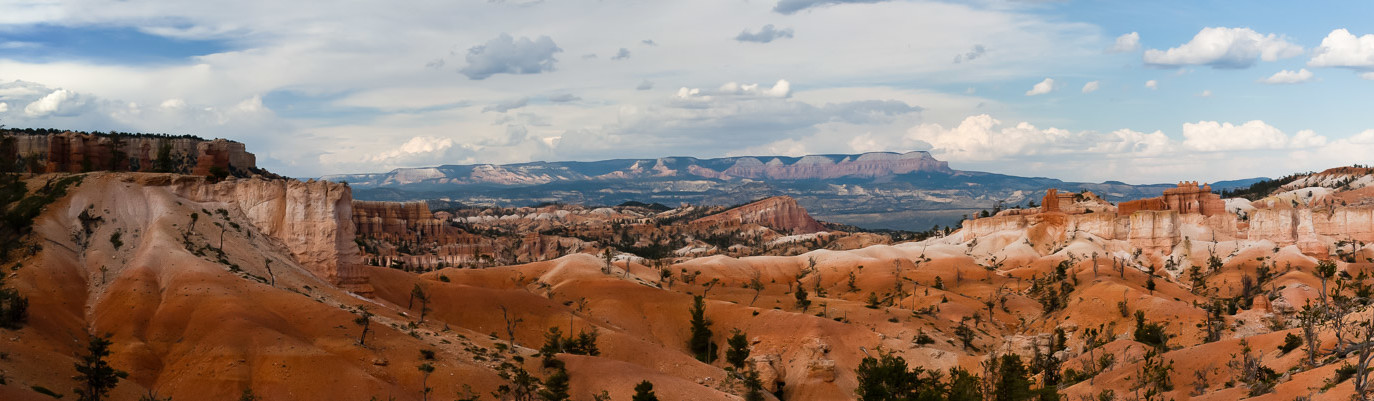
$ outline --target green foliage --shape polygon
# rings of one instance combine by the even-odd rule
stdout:
[[[582,331],[576,336],[571,335],[564,337],[561,329],[556,327],[550,327],[545,336],[545,344],[539,349],[544,358],[545,367],[551,367],[554,355],[558,353],[567,353],[577,355],[583,355],[596,356],[600,354],[596,343],[600,333],[594,328],[589,331]]]
[[[116,231],[112,233],[109,240],[112,246],[117,250],[122,247],[123,243],[122,238],[122,234],[120,231]]]
[[[967,325],[965,321],[961,321],[954,331],[955,336],[959,339],[962,345],[965,349],[970,349],[977,350],[972,343],[975,338],[975,332]]]
[[[744,364],[747,360],[750,354],[749,346],[747,338],[747,334],[735,328],[727,341],[728,348],[726,352],[726,361],[731,365],[738,369],[743,368]]]
[[[78,373],[74,378],[80,386],[74,390],[80,401],[99,401],[105,398],[111,389],[115,387],[120,379],[127,377],[127,373],[113,368],[104,359],[110,355],[109,347],[111,343],[107,338],[92,335],[88,343],[86,355],[81,355],[75,366]]]
[[[68,188],[73,185],[79,185],[84,178],[78,175],[51,179],[30,195],[25,184],[16,174],[0,174],[0,210],[4,211],[0,223],[0,260],[5,260],[10,253],[22,245],[22,239],[31,231],[32,223],[47,205],[65,196]]]
[[[632,401],[659,401],[653,390],[653,384],[646,379],[635,386],[635,392],[632,397]]]
[[[710,328],[712,322],[705,317],[705,309],[704,298],[699,295],[694,297],[694,302],[691,311],[690,334],[689,342],[688,346],[690,351],[696,359],[703,362],[710,363],[715,361],[717,357],[717,346],[712,341],[712,332]]]
[[[559,365],[549,377],[544,381],[544,388],[538,392],[539,398],[544,401],[566,401],[570,399],[569,390],[569,384],[570,380],[568,372],[563,366]]]
[[[1146,322],[1144,312],[1137,310],[1135,313],[1136,327],[1133,333],[1134,340],[1141,343],[1151,346],[1156,349],[1166,349],[1169,335],[1164,332],[1165,328],[1163,324],[1158,323]]]
[[[1289,333],[1285,336],[1283,344],[1279,346],[1279,350],[1284,354],[1288,353],[1302,345],[1302,338],[1292,333]]]
[[[875,292],[870,292],[868,296],[867,301],[865,307],[871,309],[878,309],[880,306],[880,300]]]
[[[766,399],[764,394],[762,382],[757,371],[750,370],[743,375],[743,381],[745,389],[744,400],[747,401],[763,401]]]
[[[799,286],[794,294],[795,298],[795,306],[799,309],[803,311],[807,310],[811,302],[808,298],[808,293],[805,289]]]
[[[27,321],[28,314],[27,310],[28,304],[28,299],[19,295],[18,291],[14,289],[4,288],[0,288],[0,328],[16,330],[22,327]],[[0,284],[4,284],[1,280]]]
[[[855,391],[861,401],[887,400],[900,401],[927,401],[946,400],[969,401],[982,400],[982,391],[979,378],[961,369],[951,369],[948,382],[942,380],[943,375],[937,371],[928,371],[921,367],[909,368],[904,359],[887,352],[879,352],[878,358],[867,357],[862,360],[856,372],[859,384]]]
[[[997,376],[993,379],[994,384],[992,400],[999,401],[1022,401],[1034,399],[1037,393],[1031,389],[1032,382],[1028,371],[1019,356],[1015,354],[1005,354],[998,359],[996,372]]]
[[[160,144],[157,152],[156,157],[153,161],[153,172],[170,173],[175,172],[176,163],[172,156],[172,146],[170,141],[163,140]]]

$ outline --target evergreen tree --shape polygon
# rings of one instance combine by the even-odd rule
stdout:
[[[78,395],[78,401],[99,401],[105,398],[110,390],[114,388],[120,379],[127,377],[127,373],[113,368],[104,359],[110,355],[109,347],[111,343],[108,339],[97,336],[91,336],[87,349],[87,354],[80,357],[75,366],[78,374],[75,378],[81,386],[73,391]]]
[[[993,401],[1024,401],[1034,399],[1036,394],[1031,390],[1031,380],[1028,372],[1019,356],[1015,354],[1007,354],[1000,357],[999,368],[994,382]]]
[[[949,375],[948,394],[947,400],[952,401],[983,401],[983,393],[980,384],[980,378],[961,368],[952,368]]]
[[[712,342],[712,331],[709,329],[712,322],[705,317],[705,311],[704,298],[699,295],[694,297],[694,302],[691,314],[689,349],[697,360],[708,363],[713,362],[716,358],[716,346]]]
[[[746,391],[744,395],[744,401],[765,401],[763,390],[762,382],[757,371],[753,370],[750,370],[744,374],[744,384]]]
[[[659,401],[653,390],[653,384],[646,379],[635,386],[635,393],[632,397],[632,401]]]
[[[738,369],[743,368],[744,364],[749,357],[750,353],[747,337],[747,334],[737,329],[733,329],[732,336],[726,341],[729,347],[726,352],[726,358],[728,363]]]
[[[554,371],[545,381],[543,389],[538,392],[540,399],[546,401],[566,401],[570,399],[569,390],[569,374],[560,362]]]

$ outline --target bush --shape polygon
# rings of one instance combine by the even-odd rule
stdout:
[[[1298,336],[1290,333],[1285,336],[1284,343],[1280,345],[1279,349],[1284,355],[1299,347],[1302,345],[1302,339]]]

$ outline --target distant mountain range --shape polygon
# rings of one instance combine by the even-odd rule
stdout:
[[[1173,184],[1132,185],[1119,182],[1087,183],[954,170],[924,151],[902,153],[876,152],[853,155],[751,156],[704,159],[688,157],[670,157],[655,159],[622,159],[588,162],[538,162],[500,165],[486,164],[397,169],[387,173],[332,175],[321,179],[351,184],[356,200],[435,200],[485,206],[521,206],[551,202],[593,205],[614,205],[630,201],[671,205],[689,204],[739,204],[777,195],[790,195],[820,220],[874,229],[926,230],[934,225],[954,225],[961,216],[1002,205],[1011,206],[1038,200],[1047,187],[1071,191],[1090,190],[1113,202],[1155,196]],[[1264,178],[1212,183],[1213,191],[1245,187]]]

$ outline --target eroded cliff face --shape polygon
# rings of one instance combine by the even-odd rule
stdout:
[[[192,137],[166,137],[118,134],[91,134],[68,132],[47,134],[3,131],[2,135],[13,141],[13,153],[3,156],[21,161],[19,170],[34,173],[77,173],[91,171],[154,171],[161,165],[166,171],[205,176],[214,174],[218,168],[225,173],[245,172],[256,168],[255,155],[246,151],[244,144],[223,139],[206,140]]]
[[[1191,240],[1210,242],[1243,240],[1252,241],[1268,241],[1279,247],[1294,245],[1304,254],[1322,256],[1330,254],[1338,241],[1374,242],[1374,205],[1328,206],[1314,208],[1280,208],[1251,210],[1244,218],[1232,213],[1205,215],[1201,213],[1182,213],[1172,210],[1139,210],[1129,214],[1105,213],[1069,214],[1059,213],[1007,214],[965,221],[957,237],[962,242],[1003,232],[1025,231],[1032,243],[1059,241],[1076,233],[1089,233],[1101,239],[1127,241],[1130,246],[1147,253],[1168,254],[1181,243]]]
[[[168,182],[178,195],[200,202],[221,202],[232,208],[236,208],[264,233],[282,241],[301,264],[317,276],[351,291],[367,294],[372,290],[355,241],[351,190],[347,185],[323,181],[271,180],[258,178],[246,179],[230,179],[214,184],[202,179],[183,179]]]
[[[778,196],[765,199],[732,209],[721,213],[696,220],[694,224],[710,225],[715,224],[759,224],[781,232],[797,234],[813,233],[826,230],[818,222],[807,213],[805,209],[792,198],[787,196]]]

